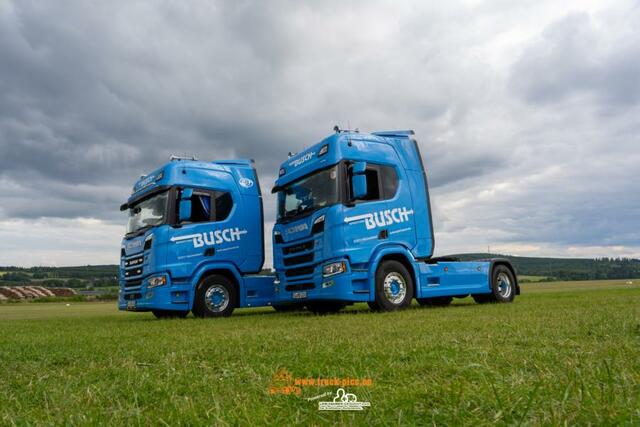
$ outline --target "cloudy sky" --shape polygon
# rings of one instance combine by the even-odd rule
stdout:
[[[402,2],[200,1],[0,1],[0,265],[64,265],[117,263],[125,219],[117,207],[125,200],[135,179],[166,161],[170,153],[194,153],[201,159],[256,158],[263,186],[269,188],[286,153],[321,140],[335,124],[368,130],[415,128],[429,174],[435,218],[437,254],[468,251],[486,251],[535,256],[640,256],[640,1],[521,1]],[[265,203],[269,230],[274,219],[274,201],[269,194]]]

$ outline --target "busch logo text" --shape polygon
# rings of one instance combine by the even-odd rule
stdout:
[[[172,237],[170,240],[174,242],[180,242],[192,239],[194,248],[199,248],[205,246],[219,245],[226,242],[232,242],[240,240],[243,234],[247,234],[247,230],[241,230],[237,227],[233,228],[230,228],[182,236],[176,237]]]
[[[345,218],[345,222],[350,223],[364,221],[365,225],[368,230],[378,227],[382,227],[396,223],[402,223],[409,220],[409,215],[413,214],[413,210],[409,210],[405,207],[388,209],[376,212],[359,215]]]
[[[297,167],[306,162],[312,159],[315,154],[315,152],[311,152],[305,154],[298,158],[289,162],[289,166]]]

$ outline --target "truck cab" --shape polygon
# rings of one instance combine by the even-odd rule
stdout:
[[[259,274],[264,261],[264,242],[261,192],[253,161],[242,160],[207,162],[173,157],[171,161],[136,181],[128,201],[120,207],[128,216],[127,230],[121,244],[119,309],[135,311],[151,311],[158,317],[185,317],[191,310],[197,316],[228,316],[236,308],[271,304],[273,297],[273,276]]]
[[[519,290],[514,268],[506,260],[491,260],[480,262],[456,262],[452,260],[433,258],[434,240],[427,176],[413,131],[392,131],[367,134],[337,129],[336,133],[282,163],[272,192],[277,193],[277,219],[273,232],[273,250],[279,300],[283,303],[297,301],[318,312],[337,311],[347,303],[368,302],[372,308],[390,310],[406,307],[414,297],[423,305],[442,305],[456,296],[472,295],[480,302],[492,300],[502,295],[494,287],[505,287],[503,294],[510,301]],[[498,284],[496,272],[502,273]]]

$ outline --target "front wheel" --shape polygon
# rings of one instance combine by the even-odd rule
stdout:
[[[392,311],[402,309],[408,307],[411,303],[414,293],[414,284],[411,275],[405,266],[400,262],[393,260],[382,261],[377,270],[375,278],[375,300],[368,303],[371,309],[379,311]]]
[[[193,312],[196,317],[229,317],[238,304],[238,296],[236,286],[227,277],[220,275],[213,275],[204,279],[199,285],[196,291]]]

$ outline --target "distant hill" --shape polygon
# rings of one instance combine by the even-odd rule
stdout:
[[[546,281],[557,280],[594,280],[640,278],[640,259],[610,258],[587,259],[583,258],[557,258],[523,257],[497,254],[479,253],[451,255],[462,260],[474,260],[498,257],[509,259],[514,265],[519,275],[526,276],[524,280]],[[55,267],[35,267],[29,268],[7,267],[0,267],[0,286],[34,283],[44,286],[67,286],[77,288],[118,286],[118,265],[97,265],[95,266]],[[268,273],[267,269],[262,273]]]
[[[6,286],[26,284],[38,285],[48,287],[58,287],[63,286],[75,288],[82,288],[109,287],[118,286],[118,265],[97,265],[95,266],[57,267],[34,267],[28,268],[10,267],[0,267],[0,286]]]

